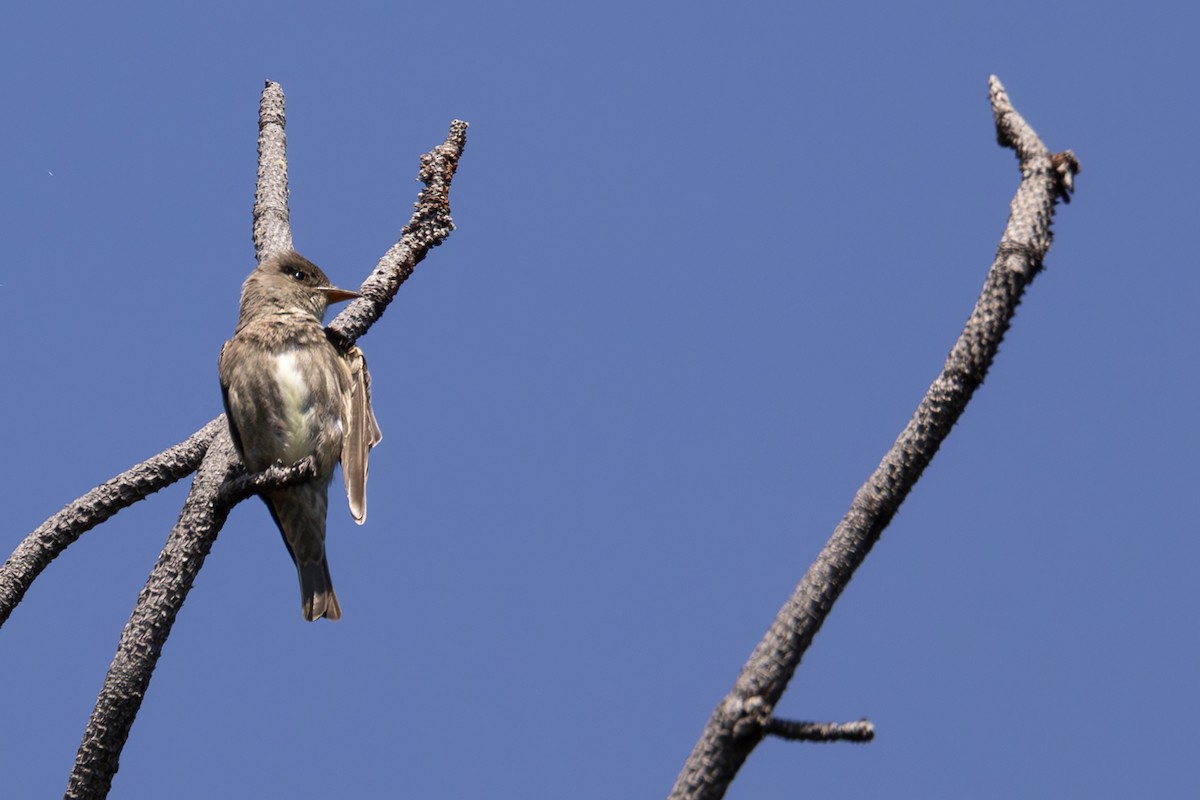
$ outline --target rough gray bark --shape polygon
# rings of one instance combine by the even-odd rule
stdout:
[[[120,754],[173,623],[231,508],[259,489],[303,479],[313,467],[306,462],[252,476],[243,473],[222,414],[184,442],[118,476],[70,504],[26,537],[0,571],[0,625],[9,616],[39,573],[71,542],[121,509],[199,469],[179,517],[121,635],[118,648],[82,738],[65,796],[69,798],[106,798],[118,768]],[[453,229],[448,192],[466,141],[466,123],[455,119],[445,142],[421,158],[420,178],[426,185],[417,198],[413,216],[362,286],[362,296],[327,327],[332,338],[349,346],[380,317],[400,286],[431,248],[441,244]],[[267,82],[260,105],[258,175],[253,213],[253,236],[257,258],[291,247],[283,91],[277,83]]]
[[[94,489],[65,507],[24,538],[0,570],[0,627],[5,622],[37,576],[67,547],[87,531],[111,517],[124,508],[181,479],[197,469],[215,435],[226,426],[223,416],[210,422],[183,442],[137,465]]]
[[[258,158],[255,196],[252,215],[252,236],[255,249],[256,261],[260,263],[272,253],[293,249],[288,201],[289,189],[286,154],[286,131],[285,99],[281,86],[268,80],[261,96],[259,110]]]
[[[718,704],[679,775],[669,798],[721,799],[744,762],[764,736],[790,728],[773,718],[773,711],[832,606],[937,451],[984,378],[1026,288],[1041,269],[1052,239],[1050,225],[1057,200],[1068,199],[1079,164],[1069,151],[1052,155],[1010,102],[998,78],[990,76],[989,89],[999,144],[1015,149],[1023,178],[1011,205],[1009,221],[975,307],[942,370],[893,446],[853,499],[852,506],[744,666],[730,693]]]
[[[449,204],[450,183],[465,145],[467,122],[454,120],[444,143],[422,157],[418,178],[425,186],[418,196],[410,223],[405,226],[399,239],[382,257],[375,269],[358,290],[362,297],[349,303],[326,328],[330,338],[344,352],[379,318],[395,296],[399,287],[425,257],[430,249],[441,244],[453,229]]]
[[[241,469],[227,429],[223,427],[209,446],[178,519],[122,633],[118,647],[85,731],[66,791],[66,798],[106,798],[124,745],[151,678],[156,663],[176,617],[229,512],[230,506],[217,502],[221,486]]]

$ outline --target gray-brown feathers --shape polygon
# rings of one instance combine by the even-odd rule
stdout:
[[[310,483],[266,493],[263,497],[296,564],[301,590],[304,619],[339,619],[341,611],[331,583],[324,547],[328,488],[336,462],[342,461],[352,516],[360,524],[365,517],[368,450],[382,438],[371,408],[365,362],[357,346],[343,357],[326,338],[321,322],[328,304],[357,295],[331,286],[321,269],[292,251],[264,261],[248,277],[243,287],[240,316],[235,334],[223,347],[219,359],[220,381],[233,440],[248,471],[256,472],[278,462],[286,466],[313,455],[319,476]]]

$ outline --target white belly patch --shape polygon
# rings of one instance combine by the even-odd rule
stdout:
[[[311,412],[310,399],[310,391],[300,370],[295,351],[287,351],[276,356],[275,376],[280,393],[283,410],[283,432],[286,443],[283,461],[289,464],[310,454],[312,445],[308,441],[308,416]]]

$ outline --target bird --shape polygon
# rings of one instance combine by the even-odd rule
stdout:
[[[355,346],[343,354],[328,340],[322,323],[328,305],[358,297],[358,293],[334,287],[321,269],[292,249],[264,258],[243,283],[238,322],[233,336],[222,347],[218,361],[220,385],[232,441],[247,471],[254,474],[274,465],[290,466],[310,456],[315,462],[316,478],[293,486],[264,490],[261,495],[288,549],[298,572],[303,619],[341,619],[341,610],[331,580],[325,549],[328,492],[336,463],[341,463],[351,514],[357,524],[365,522],[368,452],[383,438],[370,403],[370,380],[362,350]]]

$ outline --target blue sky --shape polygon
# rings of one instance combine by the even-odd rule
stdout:
[[[221,411],[215,355],[234,327],[240,283],[254,264],[250,233],[258,94],[267,78],[286,91],[295,244],[341,285],[357,285],[399,233],[415,198],[417,160],[461,117],[472,127],[451,199],[458,230],[424,262],[365,340],[385,442],[372,455],[369,523],[359,529],[334,497],[328,555],[345,618],[336,624],[302,622],[293,567],[261,503],[239,505],[221,534],[168,642],[123,757],[112,797],[663,797],[712,709],[934,377],[982,285],[1019,179],[1013,154],[996,146],[985,83],[992,72],[1051,149],[1073,148],[1083,164],[1075,203],[1060,208],[1047,268],[1030,289],[985,385],[820,632],[779,710],[788,718],[874,721],[879,737],[869,746],[763,743],[729,792],[732,799],[795,793],[934,798],[1177,796],[1192,789],[1200,639],[1196,631],[1196,312],[1196,12],[1176,3],[1123,8],[1086,3],[934,4],[493,3],[329,4],[27,4],[0,12],[0,308],[10,380],[0,402],[9,425],[0,483],[4,553],[65,502],[191,433]],[[44,572],[0,634],[0,769],[8,798],[60,794],[120,631],[187,492],[183,481],[87,534]]]

